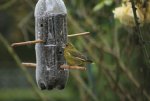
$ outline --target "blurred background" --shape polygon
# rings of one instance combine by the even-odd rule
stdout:
[[[73,34],[83,32],[90,32],[91,34],[86,36],[80,37],[74,37],[69,39],[75,46],[79,50],[89,57],[90,59],[94,61],[95,64],[87,65],[87,71],[70,70],[70,75],[65,89],[60,91],[59,90],[45,91],[40,91],[37,87],[35,81],[35,68],[23,68],[19,66],[17,60],[13,58],[16,57],[9,51],[9,47],[0,40],[0,101],[150,101],[150,65],[149,61],[150,57],[145,55],[145,48],[143,48],[143,44],[146,49],[148,54],[150,55],[150,44],[148,43],[139,44],[137,32],[134,27],[129,27],[122,25],[119,21],[115,20],[112,11],[117,7],[121,5],[121,0],[64,0],[68,11],[68,34]],[[10,45],[11,43],[23,41],[34,40],[35,36],[34,26],[34,7],[38,0],[0,0],[0,33]],[[34,45],[32,46],[23,46],[14,48],[15,53],[16,53],[22,62],[31,62],[35,63],[35,54]],[[143,37],[145,41],[150,41],[150,29],[148,23],[141,28]]]

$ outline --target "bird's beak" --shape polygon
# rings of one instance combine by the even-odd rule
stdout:
[[[63,43],[62,48],[65,48],[66,46],[66,44],[64,44]]]

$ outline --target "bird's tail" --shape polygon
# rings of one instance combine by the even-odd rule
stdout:
[[[86,62],[90,63],[94,63],[93,62],[92,60],[86,60]]]

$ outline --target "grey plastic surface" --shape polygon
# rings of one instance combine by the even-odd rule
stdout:
[[[69,71],[66,69],[61,69],[60,66],[67,63],[64,57],[64,47],[63,47],[67,42],[67,22],[66,17],[67,15],[66,8],[62,0],[39,0],[36,6],[35,11],[35,24],[36,40],[39,39],[43,40],[46,42],[36,44],[35,48],[36,54],[36,60],[37,64],[36,71],[36,80],[39,88],[43,90],[46,89],[50,90],[54,88],[60,89],[64,89],[69,75]]]

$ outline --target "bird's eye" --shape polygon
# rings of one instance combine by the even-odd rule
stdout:
[[[62,51],[59,51],[59,54],[62,54]]]
[[[66,44],[66,47],[68,47],[68,44]]]

